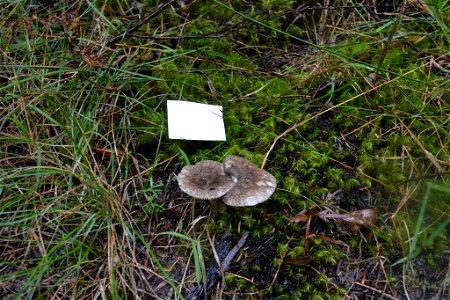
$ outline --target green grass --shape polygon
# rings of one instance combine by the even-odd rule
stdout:
[[[227,230],[236,241],[243,232],[250,231],[250,238],[223,280],[227,283],[214,290],[215,297],[288,297],[330,299],[358,296],[358,283],[370,286],[376,298],[383,292],[393,297],[416,297],[424,284],[429,299],[440,290],[448,294],[448,284],[449,162],[449,24],[450,12],[448,1],[427,1],[427,7],[409,3],[402,7],[374,6],[377,19],[361,4],[339,0],[326,10],[323,2],[269,1],[251,2],[215,1],[207,3],[195,1],[182,8],[174,3],[131,34],[112,45],[105,44],[157,9],[158,1],[127,2],[113,1],[42,2],[34,1],[1,4],[0,25],[0,298],[171,298],[182,299],[194,285],[204,282],[209,262],[214,260],[213,240]],[[230,210],[219,216],[211,214],[208,205],[193,200],[178,189],[175,176],[182,166],[205,159],[221,160],[228,155],[241,155],[266,169],[278,179],[278,189],[267,203],[237,212]],[[223,105],[227,142],[202,142],[168,140],[165,100],[176,99]],[[316,215],[327,208],[342,212],[375,206],[379,220],[356,235],[343,235],[337,219],[324,224]],[[353,277],[351,284],[334,271],[339,266],[342,275],[358,269],[370,273],[367,278]],[[305,223],[292,223],[288,220],[303,211],[310,217],[308,233]],[[325,203],[325,195],[340,190],[335,199]],[[421,271],[430,274],[425,280],[417,276]]]

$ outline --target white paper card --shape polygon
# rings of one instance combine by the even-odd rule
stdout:
[[[185,101],[169,100],[167,102],[169,139],[199,140],[208,141],[226,141],[225,129],[223,119],[222,106],[217,106]]]

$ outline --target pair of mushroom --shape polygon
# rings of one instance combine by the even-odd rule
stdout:
[[[221,163],[210,160],[201,161],[193,165],[185,166],[177,176],[179,186],[182,191],[191,196],[198,199],[211,200],[211,205],[215,211],[221,204],[218,199],[222,196],[222,200],[226,205],[237,207],[254,206],[267,200],[272,194],[276,187],[276,179],[266,171],[258,167],[244,158],[236,156],[229,156]]]

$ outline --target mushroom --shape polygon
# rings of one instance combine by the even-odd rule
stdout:
[[[229,175],[236,184],[226,193],[225,193],[222,199],[226,205],[238,207],[253,206],[266,201],[272,194],[275,190],[276,186],[276,179],[266,171],[257,167],[257,166],[244,158],[236,156],[228,156],[223,163],[225,173]]]
[[[214,211],[218,212],[222,211],[225,207],[217,198],[221,197],[231,190],[235,184],[232,178],[225,173],[223,164],[210,160],[205,160],[199,162],[194,165],[185,166],[177,176],[177,179],[180,189],[187,194],[195,198],[205,200],[209,200]]]

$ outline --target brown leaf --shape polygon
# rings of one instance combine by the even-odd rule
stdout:
[[[310,257],[300,257],[298,258],[291,258],[293,259],[288,258],[284,259],[283,262],[289,264],[299,266],[303,266],[307,265],[314,260]]]
[[[339,230],[343,233],[349,233],[348,230],[353,234],[357,234],[360,230],[362,226],[367,224],[371,225],[375,223],[377,217],[376,210],[372,208],[368,209],[364,209],[358,210],[341,215],[341,220],[339,224],[343,226],[338,226]]]
[[[290,224],[291,223],[306,222],[308,219],[310,217],[303,212],[302,212],[293,217],[289,219]]]
[[[351,223],[360,225],[367,224],[372,224],[376,221],[377,213],[376,215],[376,210],[372,208],[368,208],[370,209],[363,209],[350,212],[347,214],[347,217],[343,218],[343,222],[344,221]]]

